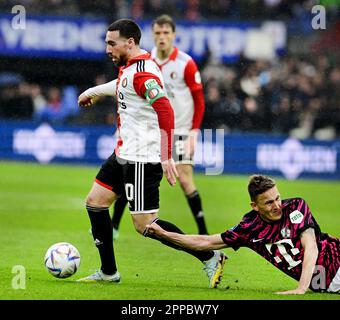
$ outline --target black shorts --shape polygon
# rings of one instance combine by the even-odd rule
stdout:
[[[118,195],[125,194],[129,204],[129,209],[132,214],[145,213],[154,213],[159,211],[159,186],[163,175],[163,171],[160,163],[147,163],[127,161],[119,158],[113,153],[104,163],[101,168],[96,177],[96,182],[106,188],[114,192]]]
[[[194,165],[194,161],[192,157],[186,157],[185,152],[185,142],[188,137],[188,135],[176,135],[175,133],[174,138],[172,153],[173,158],[176,164],[187,164]]]

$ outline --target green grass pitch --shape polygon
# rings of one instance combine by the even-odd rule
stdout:
[[[142,237],[135,232],[128,210],[123,217],[119,238],[115,243],[116,260],[123,280],[120,285],[104,284],[77,284],[75,280],[91,273],[99,267],[99,258],[91,236],[88,233],[90,225],[84,205],[84,199],[99,167],[85,167],[54,165],[45,166],[29,163],[0,162],[0,300],[15,299],[87,299],[138,300],[142,299],[187,300],[224,300],[245,299],[249,300],[272,299],[340,300],[340,295],[308,293],[302,296],[278,296],[274,292],[292,289],[297,286],[297,282],[285,275],[249,249],[241,248],[237,253],[230,249],[223,250],[229,257],[224,270],[224,277],[218,289],[208,289],[208,282],[199,261],[184,253],[165,247],[156,241]],[[246,188],[248,176],[212,176],[196,175],[195,180],[202,197],[209,233],[219,233],[239,222],[242,216],[249,211],[249,201]],[[282,198],[298,196],[306,199],[323,232],[340,237],[340,182],[303,180],[291,181],[276,178]],[[43,263],[44,254],[49,246],[60,241],[70,242],[77,247],[81,255],[81,265],[76,274],[66,279],[56,279],[47,272]],[[174,222],[187,233],[196,233],[196,226],[179,186],[172,188],[163,179],[161,190],[161,205],[160,216],[164,219]],[[25,289],[15,289],[16,277],[15,269],[17,265],[24,266],[26,273]]]

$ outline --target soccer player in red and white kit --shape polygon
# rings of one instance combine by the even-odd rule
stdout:
[[[151,50],[151,57],[157,64],[161,70],[164,79],[167,95],[174,110],[175,118],[175,131],[173,147],[173,156],[179,176],[178,178],[181,187],[185,195],[197,225],[199,234],[208,234],[203,211],[200,195],[194,182],[193,173],[193,158],[197,136],[203,118],[205,107],[203,89],[200,73],[194,60],[187,54],[181,51],[173,45],[176,35],[176,26],[172,18],[167,15],[162,15],[154,20],[152,26],[154,41],[156,46]],[[123,212],[127,202],[126,198],[122,197],[115,202],[112,220],[114,238],[118,237],[118,229]]]
[[[187,249],[196,250],[220,249],[230,247],[237,251],[240,247],[248,247],[256,252],[289,276],[298,281],[298,285],[296,289],[280,292],[278,294],[304,294],[309,288],[316,292],[323,292],[340,293],[340,239],[331,236],[321,231],[306,202],[301,198],[294,198],[282,200],[274,179],[261,175],[255,175],[250,178],[248,189],[251,200],[251,206],[253,210],[246,214],[238,225],[222,233],[208,236],[196,235],[182,235],[162,230],[157,224],[147,225],[147,232]]]
[[[129,207],[135,228],[139,233],[160,241],[164,244],[180,250],[184,249],[165,241],[161,240],[145,233],[146,225],[153,222],[159,225],[165,230],[182,233],[178,227],[167,221],[159,219],[157,214],[159,209],[159,185],[164,173],[170,185],[175,185],[177,173],[175,164],[172,158],[172,131],[174,127],[174,116],[172,108],[164,90],[164,83],[161,71],[148,53],[140,49],[139,45],[141,34],[139,26],[130,19],[122,19],[110,24],[106,36],[106,51],[119,70],[118,79],[111,84],[115,86],[118,110],[118,129],[119,135],[117,146],[112,154],[101,167],[86,200],[86,208],[90,219],[94,241],[98,249],[101,261],[101,268],[90,276],[77,280],[82,282],[105,281],[116,283],[120,282],[120,274],[117,269],[112,238],[112,229],[109,208],[118,197],[124,194],[129,202]],[[198,258],[204,265],[204,269],[208,275],[210,287],[216,287],[220,280],[226,258],[223,252],[210,250],[202,251],[188,250],[184,251]],[[85,93],[78,98],[79,105],[85,107],[92,105],[92,98]]]

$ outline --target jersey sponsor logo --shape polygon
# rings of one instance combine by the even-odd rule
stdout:
[[[146,88],[146,89],[150,89],[154,87],[158,86],[158,84],[156,80],[154,79],[148,79],[150,80],[146,80],[144,84]]]
[[[292,223],[297,224],[301,223],[303,219],[303,215],[300,211],[296,210],[291,213],[290,214],[289,216]]]
[[[297,248],[295,248],[291,239],[284,239],[279,241],[272,244],[266,244],[266,247],[268,251],[271,255],[274,255],[274,259],[276,263],[280,263],[284,260],[289,265],[288,270],[290,270],[298,265],[303,261],[301,260],[295,261],[292,256],[296,256],[301,251]],[[277,248],[278,252],[277,254],[275,248]]]
[[[253,243],[258,242],[264,240],[264,238],[259,238],[261,239],[252,239],[252,241]]]
[[[118,97],[117,101],[118,105],[118,109],[126,109],[127,107],[126,103],[124,101],[124,94],[120,91],[116,92],[118,93]]]
[[[124,87],[124,89],[127,85],[127,78],[124,78],[122,81],[122,87]]]
[[[201,77],[199,71],[196,71],[194,76],[195,80],[196,83],[199,84],[201,83]]]

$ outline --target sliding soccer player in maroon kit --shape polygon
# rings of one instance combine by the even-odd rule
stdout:
[[[147,232],[187,249],[196,250],[218,249],[230,247],[236,250],[242,247],[248,247],[256,252],[289,276],[298,281],[298,288],[278,293],[283,294],[304,294],[308,288],[316,292],[321,291],[340,293],[340,239],[322,233],[306,202],[300,198],[294,198],[282,200],[274,180],[262,175],[255,175],[250,178],[248,189],[251,200],[252,211],[246,214],[238,225],[222,233],[209,236],[195,235],[181,235],[165,231],[155,224],[147,225]]]

